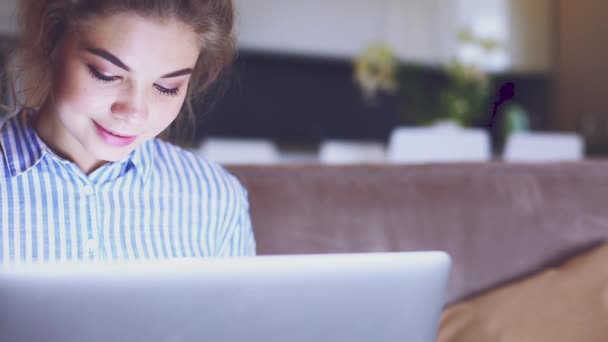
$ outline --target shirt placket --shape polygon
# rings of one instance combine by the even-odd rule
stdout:
[[[100,226],[99,221],[99,200],[98,192],[94,184],[87,180],[81,187],[81,191],[86,201],[86,214],[89,219],[86,229],[86,237],[84,249],[84,258],[90,261],[98,261],[100,257],[101,243],[101,235],[99,229]]]

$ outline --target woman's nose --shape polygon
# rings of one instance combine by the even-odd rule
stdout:
[[[148,118],[148,113],[144,95],[132,90],[124,94],[112,104],[111,109],[112,114],[118,119],[128,121],[133,121],[137,122],[144,121]]]
[[[138,105],[128,101],[117,101],[112,104],[111,109],[112,114],[117,118],[122,120],[129,121],[143,121],[147,119],[147,111],[143,105]]]

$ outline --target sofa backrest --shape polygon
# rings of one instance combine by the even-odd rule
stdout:
[[[586,162],[536,165],[519,164],[485,163],[431,165],[335,166],[320,165],[252,166],[236,166],[227,168],[248,188],[252,217],[259,254],[282,254],[438,250],[446,250],[453,257],[453,269],[447,296],[449,303],[538,271],[608,239],[608,162],[598,161]]]

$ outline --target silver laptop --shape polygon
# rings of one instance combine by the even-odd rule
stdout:
[[[178,259],[170,261],[122,264],[56,265],[2,268],[0,272],[0,341],[21,342],[201,342],[343,342],[430,342],[435,340],[450,266],[450,258],[443,252],[423,252],[419,253],[387,253],[285,256],[264,256],[228,259]]]

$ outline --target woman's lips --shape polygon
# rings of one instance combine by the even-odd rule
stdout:
[[[135,141],[136,136],[124,136],[118,135],[106,129],[94,121],[98,134],[104,142],[112,146],[119,147],[123,147],[128,145]]]

